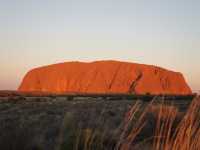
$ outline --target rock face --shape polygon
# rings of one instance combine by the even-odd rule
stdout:
[[[155,94],[191,94],[191,90],[187,84],[182,74],[157,67],[148,65],[138,64],[125,62],[111,61],[97,61],[89,63],[79,62],[69,62],[47,66],[39,68],[34,69],[27,73],[22,82],[18,90],[21,91],[37,91],[44,92],[61,93],[65,92],[86,93],[125,93],[148,94],[146,93]]]

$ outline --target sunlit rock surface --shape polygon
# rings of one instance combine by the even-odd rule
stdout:
[[[143,94],[181,94],[185,95],[187,94],[191,94],[191,89],[187,84],[182,74],[177,72],[170,71],[159,67],[148,65],[132,63],[115,61],[97,61],[89,63],[81,62],[69,62],[51,65],[38,68],[32,70],[27,73],[22,82],[19,88],[19,91],[36,91],[58,93],[70,92],[81,93],[100,93],[104,94],[109,93],[122,93],[126,94],[130,93]]]

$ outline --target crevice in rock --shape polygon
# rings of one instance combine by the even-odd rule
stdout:
[[[116,79],[118,73],[121,67],[121,65],[119,65],[115,72],[113,77],[108,87],[109,91],[112,87],[112,86]]]
[[[128,92],[131,93],[136,93],[135,89],[139,81],[142,77],[143,75],[142,71],[139,71],[137,78],[131,83],[130,87]]]
[[[37,89],[41,91],[43,90],[42,87],[42,85],[38,74],[36,74],[36,86],[34,90],[38,90]]]
[[[90,81],[86,87],[86,90],[85,91],[87,92],[89,87],[90,87],[94,80],[96,79],[98,72],[97,68],[95,68],[94,71],[94,75],[92,79]]]

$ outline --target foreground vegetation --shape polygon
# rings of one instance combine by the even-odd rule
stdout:
[[[200,98],[195,98],[190,105],[187,111],[183,114],[179,113],[177,108],[172,105],[168,106],[164,104],[154,105],[153,102],[147,106],[145,111],[141,113],[137,120],[131,126],[131,131],[127,133],[125,137],[123,133],[126,133],[128,127],[133,120],[140,107],[138,104],[135,104],[132,109],[130,115],[126,124],[121,138],[118,145],[117,144],[117,149],[126,150],[133,149],[138,144],[133,142],[142,129],[146,124],[145,116],[149,113],[153,114],[155,118],[155,126],[154,133],[151,138],[151,145],[153,150],[200,150],[200,142],[199,144],[200,138]],[[144,138],[144,142],[150,140]],[[180,119],[177,123],[176,119]]]
[[[105,137],[105,133],[113,129],[102,130],[98,128],[92,129],[80,129],[76,131],[76,139],[73,144],[73,149],[77,150],[82,149],[86,150],[101,149],[129,150],[133,150],[137,149],[140,150],[144,149],[161,150],[200,150],[200,98],[198,97],[194,98],[190,105],[185,112],[180,112],[178,108],[172,103],[166,104],[164,99],[158,102],[156,97],[148,104],[144,108],[138,100],[132,107],[131,110],[127,113],[125,118],[121,125],[115,132],[120,133],[118,137]],[[63,149],[68,149],[67,145],[59,145],[56,150]],[[66,140],[60,137],[61,143]],[[103,125],[100,119],[99,122],[100,126]],[[149,128],[152,131],[148,131]],[[113,141],[110,139],[116,139]],[[67,122],[63,123],[66,125]],[[67,126],[62,126],[65,128]]]
[[[135,101],[125,100],[115,100],[111,101],[85,98],[80,100],[70,100],[63,97],[58,98],[56,97],[18,97],[6,98],[10,100],[8,102],[5,97],[0,100],[0,149],[7,150],[107,150],[159,150],[200,150],[200,141],[200,98],[198,97],[194,98],[193,101],[175,100],[166,100],[161,97],[155,97],[151,102],[144,102],[140,100]]]

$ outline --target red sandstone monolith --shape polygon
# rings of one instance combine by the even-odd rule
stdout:
[[[143,94],[179,94],[184,95],[191,94],[191,90],[187,84],[182,74],[177,72],[170,71],[159,67],[148,65],[124,62],[114,61],[98,61],[89,63],[81,62],[69,62],[51,65],[34,69],[27,73],[22,82],[19,88],[19,91],[27,91],[31,92],[38,91],[42,92],[63,93],[67,92],[68,93],[100,93],[104,94],[111,93],[122,93],[126,94],[130,93]]]

